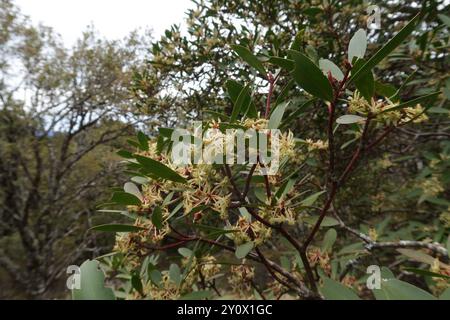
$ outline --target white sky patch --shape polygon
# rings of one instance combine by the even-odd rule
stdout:
[[[88,25],[93,24],[96,30],[103,36],[110,40],[121,39],[137,28],[148,28],[153,29],[153,35],[156,39],[172,24],[184,25],[185,12],[195,5],[189,0],[16,0],[15,3],[21,8],[22,12],[30,17],[33,23],[41,23],[52,28],[61,35],[66,45],[71,46],[81,35]]]

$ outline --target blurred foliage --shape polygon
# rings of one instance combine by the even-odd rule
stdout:
[[[68,297],[68,291],[65,285],[66,268],[111,249],[111,239],[86,232],[94,221],[102,221],[103,217],[94,217],[96,205],[106,200],[107,188],[123,179],[119,170],[119,157],[114,153],[125,144],[127,136],[134,134],[136,125],[149,118],[138,115],[129,107],[131,98],[129,89],[133,68],[140,65],[142,49],[148,46],[149,36],[134,33],[122,41],[107,41],[100,39],[92,28],[87,30],[71,49],[64,47],[59,37],[51,29],[44,26],[34,26],[10,0],[1,0],[0,5],[0,241],[0,298],[37,298]]]

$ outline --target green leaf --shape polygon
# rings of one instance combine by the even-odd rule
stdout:
[[[338,282],[329,278],[323,277],[323,285],[320,289],[320,291],[324,297],[328,300],[361,300],[358,296],[354,291]]]
[[[170,280],[172,280],[177,286],[180,285],[182,279],[181,274],[181,272],[179,266],[176,264],[171,264],[169,268],[169,274]]]
[[[380,112],[380,114],[397,110],[399,110],[403,109],[407,107],[414,106],[417,104],[422,103],[430,99],[430,100],[438,96],[441,92],[436,92],[429,94],[415,98],[405,102],[401,103],[397,106],[386,109]],[[425,109],[428,107],[424,107]]]
[[[446,248],[449,253],[450,251],[450,234],[447,239]]]
[[[127,159],[133,159],[134,157],[132,153],[128,151],[124,150],[120,150],[116,153],[120,156]]]
[[[289,193],[295,184],[295,180],[293,179],[288,179],[277,191],[275,195],[275,198],[279,200],[279,201],[283,199],[285,195]]]
[[[349,83],[359,80],[359,78],[371,70],[380,62],[386,57],[406,39],[414,30],[421,16],[421,13],[418,13],[411,21],[390,40],[371,57],[359,70],[350,77]]]
[[[265,79],[267,74],[267,73],[261,61],[259,61],[257,57],[253,55],[253,53],[247,48],[243,46],[239,45],[231,45],[231,48],[246,62],[251,66],[257,70]]]
[[[382,295],[377,295],[377,300],[437,300],[434,296],[424,290],[410,284],[406,282],[396,279],[389,279],[381,282],[381,287]]]
[[[236,121],[238,116],[241,112],[242,111],[248,109],[250,102],[251,104],[250,92],[249,85],[246,85],[241,91],[234,105],[230,119],[230,122],[234,122]]]
[[[336,123],[341,124],[346,124],[361,123],[365,121],[366,119],[366,118],[356,115],[344,115],[336,119]]]
[[[334,78],[339,81],[341,81],[344,79],[344,75],[338,66],[337,66],[331,61],[327,59],[320,59],[319,62],[319,66],[320,68],[323,72],[325,76],[328,76],[328,72],[330,72],[333,77]]]
[[[183,257],[188,258],[192,256],[193,255],[193,251],[187,248],[186,248],[182,247],[184,248],[179,248],[178,251]]]
[[[197,300],[208,299],[212,297],[212,292],[208,290],[201,290],[199,291],[195,291],[182,296],[177,300]]]
[[[289,114],[282,123],[280,127],[280,128],[284,128],[293,121],[297,119],[306,109],[312,105],[316,98],[314,98],[307,101],[302,104],[294,111]]]
[[[269,58],[268,62],[278,66],[288,71],[292,71],[294,69],[295,65],[293,60],[273,56]]]
[[[235,251],[235,255],[238,259],[242,259],[246,257],[254,247],[254,243],[252,242],[248,242],[246,243],[241,245],[237,247]]]
[[[139,275],[135,273],[135,274],[132,275],[130,281],[133,288],[134,289],[143,296],[144,295],[143,291],[143,287],[141,279]]]
[[[446,27],[450,27],[450,17],[443,14],[438,14],[439,19],[446,25],[448,26]]]
[[[112,289],[104,287],[104,279],[105,277],[103,271],[99,267],[99,262],[95,260],[86,260],[80,267],[80,274],[78,275],[80,278],[80,289],[72,289],[72,300],[116,300]]]
[[[244,88],[245,87],[238,82],[234,80],[227,80],[226,84],[225,84],[227,91],[228,94],[233,103],[233,105],[235,105],[238,99],[241,92]],[[257,115],[257,111],[255,103],[252,100],[251,96],[249,92],[248,91],[243,102],[243,106],[248,106],[247,110],[243,110],[244,115],[245,113],[247,117],[255,118]]]
[[[133,195],[139,199],[141,202],[143,199],[143,197],[139,189],[135,184],[131,182],[128,182],[124,184],[124,190],[125,192]]]
[[[289,52],[292,56],[294,60],[295,64],[295,68],[291,73],[295,81],[306,91],[312,95],[327,101],[332,101],[333,97],[333,90],[327,78],[317,66],[316,64],[303,54],[299,52],[293,50],[289,50]]]
[[[110,202],[112,202],[123,205],[134,205],[138,206],[141,205],[141,201],[139,198],[132,194],[125,192],[114,192]]]
[[[373,74],[371,70],[370,70],[361,76],[355,84],[356,88],[360,91],[363,97],[370,103],[375,92],[375,84]],[[355,63],[353,67],[352,74],[358,70],[362,67],[364,63],[364,59],[358,59]]]
[[[162,209],[158,206],[157,205],[153,211],[151,219],[152,220],[152,224],[159,230],[163,227],[163,223],[162,225],[163,220]]]
[[[448,288],[439,296],[439,300],[450,300],[450,288]]]
[[[157,161],[147,157],[136,155],[136,159],[143,167],[146,171],[160,178],[176,182],[185,183],[186,179],[180,176],[179,174],[163,164]]]
[[[349,43],[348,52],[348,61],[351,63],[355,57],[359,59],[365,58],[364,57],[367,47],[367,38],[366,31],[363,29],[359,29],[353,36],[350,41]]]
[[[148,140],[149,140],[147,136],[143,132],[139,131],[137,135],[138,141],[139,141],[140,149],[146,151],[149,149]]]
[[[114,224],[105,224],[101,225],[95,226],[89,229],[90,230],[106,232],[137,232],[143,230],[144,230],[144,228],[135,226],[134,225]]]
[[[286,101],[288,102],[283,102],[277,106],[276,107],[273,111],[270,117],[268,125],[268,129],[278,129],[279,126],[282,120],[284,113],[286,109],[290,103],[290,101]]]
[[[155,269],[153,269],[150,273],[150,279],[156,286],[160,287],[160,285],[162,281],[162,276],[160,271]]]
[[[325,216],[320,226],[321,227],[330,227],[334,226],[339,225],[339,222],[335,219],[331,217],[329,217]],[[302,218],[304,219],[302,220],[311,225],[315,225],[317,222],[319,217],[317,216],[310,216],[308,217]]]
[[[320,196],[321,195],[325,193],[325,191],[322,191],[315,193],[312,195],[311,195],[302,201],[300,202],[301,206],[308,207],[312,206],[317,200]]]
[[[389,84],[384,84],[378,81],[375,81],[375,91],[377,94],[389,99],[394,102],[397,102],[398,100],[397,89],[393,86]]]
[[[332,248],[337,238],[337,233],[335,229],[332,228],[328,230],[325,235],[322,244],[322,252],[326,252],[331,251]]]
[[[415,268],[413,268],[407,267],[409,268],[405,268],[405,270],[418,274],[424,276],[434,277],[437,278],[441,278],[445,279],[450,280],[450,276],[445,275],[437,273],[427,270]]]

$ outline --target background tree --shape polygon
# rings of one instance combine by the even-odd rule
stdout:
[[[64,294],[65,288],[64,284],[56,282],[66,271],[68,265],[77,264],[87,257],[96,256],[110,246],[111,242],[86,231],[91,225],[96,205],[105,199],[105,189],[120,181],[116,151],[125,142],[125,137],[133,133],[136,125],[148,119],[135,114],[130,108],[131,103],[129,89],[133,67],[138,67],[141,62],[141,54],[149,35],[138,36],[134,33],[122,41],[108,41],[98,38],[92,28],[87,30],[71,49],[65,48],[60,39],[51,29],[43,26],[33,26],[9,0],[1,0],[0,5],[0,201],[0,272],[3,295],[15,294],[41,298]],[[11,292],[5,289],[11,285]]]

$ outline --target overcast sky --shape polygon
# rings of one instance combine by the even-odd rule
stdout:
[[[61,34],[66,44],[70,46],[79,37],[86,26],[92,23],[102,36],[112,39],[124,38],[130,31],[140,27],[151,27],[154,31],[153,36],[157,37],[163,33],[166,28],[173,24],[182,24],[184,20],[184,13],[195,5],[189,0],[15,0],[16,4],[21,8],[23,13],[30,16],[34,23],[42,22],[43,24],[54,28],[57,33]]]

